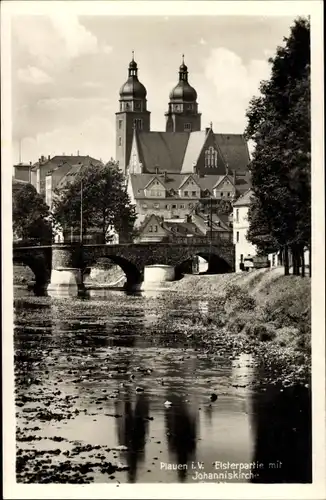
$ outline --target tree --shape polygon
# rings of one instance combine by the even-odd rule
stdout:
[[[81,220],[81,202],[82,204],[82,224],[84,237],[91,230],[98,230],[102,236],[102,241],[106,242],[110,240],[109,230],[114,228],[117,232],[125,238],[131,238],[136,217],[135,210],[131,203],[125,187],[125,181],[122,173],[111,160],[108,164],[101,166],[90,165],[80,169],[73,181],[60,190],[56,190],[53,203],[53,217],[55,224],[63,228],[79,228]]]
[[[289,38],[284,38],[285,46],[277,48],[275,57],[270,59],[271,69],[271,78],[260,85],[260,96],[252,99],[247,113],[248,121],[246,136],[254,141],[256,145],[251,164],[252,186],[255,201],[249,212],[249,226],[248,239],[262,248],[265,244],[264,240],[268,237],[273,246],[283,250],[285,261],[287,263],[289,248],[292,252],[294,273],[299,274],[300,260],[304,274],[303,249],[310,246],[311,230],[310,222],[311,202],[310,173],[310,25],[307,19],[299,18],[292,27]],[[288,266],[285,264],[285,272],[288,273]]]
[[[25,184],[17,185],[13,184],[13,231],[16,236],[25,240],[34,239],[41,243],[51,243],[52,239],[52,235],[51,224],[49,220],[49,209],[34,187],[30,184]]]

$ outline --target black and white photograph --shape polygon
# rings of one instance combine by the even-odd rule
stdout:
[[[6,50],[2,47],[2,103],[9,116],[2,139],[3,239],[8,248],[3,256],[3,294],[8,315],[3,363],[10,368],[4,390],[11,416],[5,416],[6,441],[12,443],[9,471],[19,494],[7,487],[5,498],[31,498],[32,485],[45,487],[37,498],[60,498],[55,488],[61,484],[63,498],[92,498],[99,487],[118,498],[146,498],[139,488],[152,486],[152,498],[167,498],[164,488],[186,498],[200,497],[210,486],[209,498],[217,498],[233,485],[233,498],[254,498],[256,488],[266,488],[259,498],[273,498],[274,487],[294,498],[325,498],[325,447],[324,322],[316,319],[323,310],[324,287],[314,290],[324,270],[324,215],[323,210],[324,168],[320,113],[323,108],[322,70],[323,56],[314,37],[321,25],[322,2],[92,2],[17,2],[6,1],[1,18],[6,37]]]

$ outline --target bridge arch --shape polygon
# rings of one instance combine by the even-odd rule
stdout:
[[[94,267],[95,264],[101,260],[104,259],[113,263],[120,267],[122,271],[126,277],[126,285],[132,285],[141,283],[143,277],[143,273],[136,265],[126,258],[118,255],[111,255],[99,256],[95,254],[87,258],[85,264],[85,271],[87,268],[87,272],[90,272],[90,268]]]
[[[14,251],[13,258],[13,264],[22,264],[30,268],[34,275],[35,279],[35,289],[44,289],[48,284],[50,280],[51,274],[51,269],[47,260],[46,257],[40,254],[35,254],[35,255],[27,253],[26,254],[22,253],[15,254]]]
[[[178,263],[175,267],[175,271],[176,279],[180,279],[184,273],[192,273],[192,263],[196,257],[200,257],[206,261],[208,265],[207,270],[202,274],[223,274],[232,272],[232,267],[229,262],[217,253],[208,249],[204,249],[196,252],[191,252]]]

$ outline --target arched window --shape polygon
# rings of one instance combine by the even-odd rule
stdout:
[[[205,152],[205,167],[207,167],[212,168],[217,166],[217,151],[213,148],[215,147],[210,146]]]

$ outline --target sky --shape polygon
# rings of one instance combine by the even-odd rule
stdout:
[[[268,58],[274,54],[278,45],[282,45],[284,36],[288,36],[295,17],[223,16],[98,16],[78,16],[74,12],[59,12],[50,16],[40,15],[17,15],[12,18],[11,30],[13,154],[13,162],[19,162],[19,142],[21,146],[21,158],[23,162],[37,161],[40,156],[71,154],[89,155],[106,161],[115,156],[115,114],[118,110],[119,88],[126,81],[132,50],[139,68],[138,77],[147,89],[148,108],[151,113],[151,130],[164,130],[169,93],[178,80],[178,70],[183,53],[189,72],[189,82],[197,90],[199,110],[202,114],[202,130],[212,122],[215,133],[243,133],[246,123],[245,113],[251,98],[259,93],[259,82],[269,77],[270,69]]]

